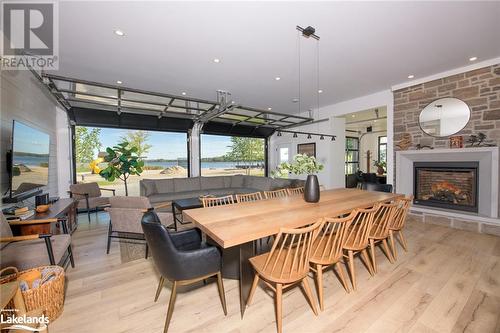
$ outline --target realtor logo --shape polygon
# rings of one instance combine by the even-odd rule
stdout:
[[[28,69],[49,70],[58,69],[58,37],[57,33],[58,25],[58,14],[56,2],[40,2],[2,1],[2,29],[4,33],[2,40],[2,69]]]

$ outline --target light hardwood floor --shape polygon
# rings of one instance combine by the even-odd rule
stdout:
[[[314,316],[299,288],[294,288],[283,294],[283,332],[500,332],[500,237],[473,233],[410,221],[405,229],[410,251],[406,253],[398,246],[398,262],[392,264],[377,250],[378,274],[371,278],[366,269],[361,269],[361,261],[356,258],[358,290],[347,294],[331,270],[324,271],[325,310]],[[157,303],[153,301],[159,277],[150,258],[121,263],[119,243],[112,242],[110,254],[106,255],[107,216],[103,212],[97,223],[94,219],[90,227],[83,215],[78,229],[72,237],[76,268],[67,270],[67,293],[64,311],[60,318],[49,326],[51,333],[127,332],[148,333],[161,333],[163,328],[170,291],[167,282]],[[256,291],[252,305],[248,308],[243,319],[240,318],[238,288],[237,281],[224,279],[229,316],[224,316],[219,300],[215,279],[206,285],[180,289],[169,332],[276,332],[272,293],[264,290],[262,284]],[[311,274],[310,285],[315,285]],[[317,300],[315,289],[312,296]]]

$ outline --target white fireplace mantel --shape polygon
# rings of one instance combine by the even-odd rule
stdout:
[[[499,192],[500,183],[499,158],[499,147],[479,147],[475,148],[440,149],[396,151],[396,192],[409,195],[414,193],[414,183],[413,166],[414,162],[463,162],[474,161],[479,162],[478,198],[479,202],[478,217],[498,218],[499,207],[500,203]],[[426,207],[425,210],[432,210],[432,207]],[[457,211],[449,211],[455,213]]]

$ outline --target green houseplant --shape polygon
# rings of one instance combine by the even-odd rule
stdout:
[[[112,182],[116,179],[121,179],[124,183],[126,196],[128,196],[128,192],[127,179],[132,175],[139,175],[143,172],[144,162],[137,154],[137,147],[133,146],[132,147],[128,141],[123,141],[115,146],[106,148],[106,155],[103,161],[107,163],[107,167],[100,171],[99,175],[107,180]]]
[[[318,163],[315,157],[304,154],[298,154],[294,156],[292,163],[285,162],[280,164],[272,174],[273,177],[283,177],[291,173],[298,175],[307,175],[304,191],[304,198],[306,202],[318,202],[320,197],[319,182],[316,174],[325,168],[321,163]]]
[[[386,166],[386,162],[384,161],[382,161],[374,160],[374,166],[378,167],[377,168],[377,174],[381,175],[384,174]]]

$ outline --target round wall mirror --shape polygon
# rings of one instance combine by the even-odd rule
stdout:
[[[419,118],[419,124],[421,128],[426,134],[437,137],[446,137],[457,133],[465,127],[469,121],[470,117],[470,110],[468,105],[462,100],[455,98],[442,98],[434,101],[427,105],[421,112]]]

